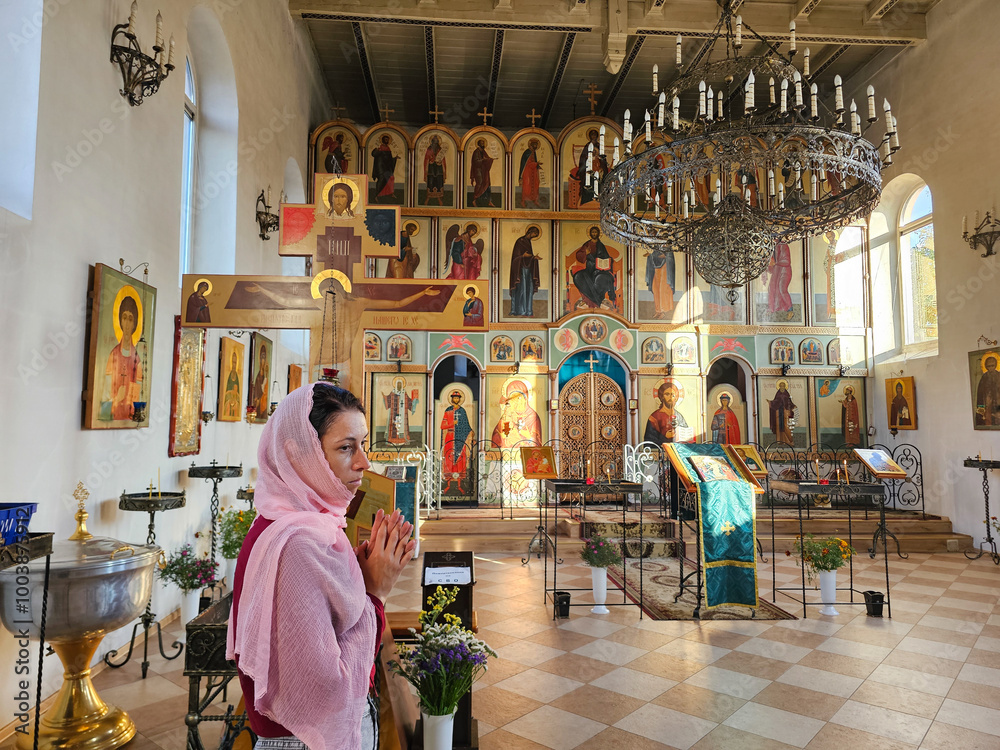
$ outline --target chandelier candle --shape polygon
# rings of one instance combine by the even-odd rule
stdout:
[[[717,99],[718,111],[717,120],[722,121],[723,119],[723,100],[721,94]]]
[[[781,86],[781,97],[780,110],[781,114],[787,114],[788,92],[789,83],[788,79],[782,79]]]
[[[599,129],[599,156],[603,156],[605,152],[605,144],[606,126],[602,124]]]
[[[804,107],[803,99],[802,78],[800,73],[796,70],[793,77],[795,88],[795,106],[798,110]]]
[[[776,104],[775,89],[775,80],[772,76],[769,80],[769,103],[772,107]]]
[[[811,87],[811,119],[815,121],[819,119],[818,108],[818,85],[814,82]]]
[[[682,66],[682,36],[677,34],[676,41],[676,48],[675,63],[677,68],[680,69]]]
[[[679,116],[680,100],[678,96],[675,96],[673,100],[673,109],[672,113],[673,117],[673,130],[678,132],[679,128]]]
[[[870,85],[867,88],[868,110],[869,111],[868,120],[871,123],[875,122],[877,118],[875,100],[875,93],[874,86]]]
[[[755,78],[752,69],[747,79],[745,101],[745,110],[752,112],[755,108]]]
[[[665,120],[665,108],[666,94],[663,90],[659,94],[657,123],[661,125]]]
[[[654,63],[652,73],[652,89],[653,95],[657,94],[659,90],[658,83],[658,65]]]
[[[789,51],[794,55],[797,49],[796,44],[796,25],[795,21],[791,21],[789,25],[789,33],[790,37],[789,42]]]
[[[714,116],[714,89],[709,85],[707,92],[707,101],[706,120],[711,121]]]
[[[842,77],[838,75],[834,77],[835,89],[835,110],[838,114],[844,111],[844,105],[842,81]]]
[[[883,108],[886,124],[887,133],[892,134],[894,130],[890,104],[887,99],[884,99],[883,104]]]
[[[699,84],[699,116],[703,118],[706,116],[706,84],[703,79]]]
[[[811,50],[807,47],[804,53],[803,64],[803,69],[802,73],[804,77],[808,78],[810,75],[810,62]]]
[[[734,46],[738,49],[742,47],[742,16],[738,15],[736,18],[736,26],[735,39]]]

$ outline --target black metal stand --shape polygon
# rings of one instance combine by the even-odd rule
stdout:
[[[971,553],[965,550],[965,556],[969,559],[978,559],[988,552],[983,547],[988,544],[990,550],[990,554],[994,564],[1000,565],[1000,553],[998,553],[997,541],[992,534],[992,529],[990,508],[988,472],[991,469],[1000,469],[1000,461],[967,458],[963,463],[964,467],[980,469],[983,475],[982,482],[985,506],[985,513],[986,535],[978,547],[978,552]]]
[[[522,560],[522,565],[527,565],[530,561],[533,548],[537,560],[542,557],[543,551],[547,556],[549,546],[555,547],[552,537],[547,533],[547,528],[543,520],[543,506],[545,502],[544,496],[540,500],[538,509],[539,517],[539,522],[534,535],[528,543],[527,555]],[[562,559],[556,559],[557,563],[562,564]],[[534,548],[537,543],[538,547]]]
[[[112,668],[119,668],[128,663],[133,653],[139,626],[143,628],[143,660],[141,664],[142,679],[146,678],[150,663],[148,659],[149,630],[155,625],[159,652],[164,659],[172,660],[180,656],[184,647],[183,643],[175,640],[169,647],[177,651],[168,655],[164,649],[161,627],[151,609],[152,591],[144,612],[140,617],[140,621],[134,625],[127,653],[121,661],[116,663],[112,661],[118,654],[121,649],[110,650],[104,657],[105,663]],[[149,518],[147,537],[147,545],[155,545],[155,512],[184,507],[186,500],[184,491],[163,493],[158,492],[155,498],[151,490],[147,493],[124,493],[120,496],[119,507],[123,511],[148,512]]]
[[[221,480],[227,478],[237,478],[242,476],[243,472],[242,466],[220,466],[214,459],[210,465],[197,467],[193,463],[188,472],[190,478],[203,478],[212,482],[213,486],[211,501],[211,558],[215,562],[217,547],[217,531],[220,502],[218,490],[218,485]]]
[[[687,590],[693,591],[696,603],[693,612],[693,619],[700,619],[700,611],[704,597],[704,581],[701,560],[701,536],[698,531],[699,517],[696,494],[685,490],[681,485],[672,466],[670,470],[673,477],[671,485],[672,491],[677,493],[678,500],[676,516],[678,539],[678,546],[677,550],[679,587],[674,599],[675,604]],[[687,557],[687,543],[685,539],[685,530],[689,531],[694,538],[695,552],[694,558]],[[690,573],[684,574],[685,562],[691,567]]]
[[[586,497],[597,494],[626,496],[622,506],[622,534],[621,549],[623,556],[623,581],[622,588],[623,600],[619,602],[605,602],[605,606],[639,606],[641,620],[643,616],[642,604],[643,584],[641,557],[644,549],[643,526],[642,483],[616,480],[588,483],[584,480],[544,480],[545,497],[541,499],[539,508],[541,516],[539,530],[547,541],[543,542],[544,560],[544,602],[548,602],[550,598],[555,606],[555,593],[558,587],[557,581],[558,565],[563,563],[558,556],[558,533],[551,539],[547,534],[550,507],[555,508],[556,516],[554,520],[558,523],[559,496],[563,494],[577,494],[582,495],[581,520],[586,520]],[[628,495],[639,495],[639,521],[639,601],[630,601],[627,592],[627,566],[629,542],[634,541],[627,538],[625,532],[627,522],[628,504],[627,499]],[[551,544],[553,560],[552,573],[552,585],[549,587],[548,544]],[[568,588],[563,591],[593,591],[588,588]],[[591,604],[570,602],[569,606],[592,606]],[[555,501],[550,503],[550,496]]]

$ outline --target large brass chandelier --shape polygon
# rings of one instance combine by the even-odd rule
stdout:
[[[624,124],[624,158],[617,160],[607,176],[597,184],[603,231],[623,242],[692,253],[705,280],[732,289],[761,274],[759,256],[770,256],[775,241],[788,241],[838,229],[870,214],[880,200],[883,172],[899,147],[896,123],[887,100],[877,113],[874,89],[868,86],[864,121],[854,100],[845,108],[842,80],[835,76],[833,110],[819,100],[819,82],[810,75],[808,49],[801,70],[793,63],[797,52],[793,21],[787,57],[733,13],[731,0],[719,0],[722,15],[702,55],[685,71],[682,65],[680,36],[676,48],[677,79],[661,90],[657,65],[653,69],[653,100],[635,129],[627,109]],[[745,252],[746,264],[733,255],[710,262],[714,255],[727,250],[718,227],[725,224],[731,232],[742,221],[749,222],[741,240],[757,243]],[[756,38],[764,53],[742,56],[743,34]],[[884,119],[885,133],[876,144],[865,136]],[[745,205],[736,212],[733,197]],[[721,43],[725,56],[713,55]]]

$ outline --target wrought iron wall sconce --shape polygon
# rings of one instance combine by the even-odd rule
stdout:
[[[123,86],[119,93],[128,100],[130,106],[139,106],[145,97],[155,94],[161,83],[175,67],[173,62],[175,44],[172,34],[169,41],[169,49],[166,57],[162,31],[162,17],[158,11],[156,18],[155,39],[152,57],[141,50],[135,30],[137,10],[137,2],[132,1],[128,22],[116,25],[112,33],[110,60],[119,66],[123,81]]]
[[[997,340],[989,338],[982,334],[977,341],[977,346],[985,343],[986,346],[997,346],[998,342]]]
[[[665,363],[665,373],[668,377],[672,376],[673,372],[674,366],[672,362]]]
[[[971,235],[968,231],[968,225],[967,216],[963,217],[963,238],[974,251],[979,245],[987,251],[980,256],[984,258],[994,255],[994,245],[1000,237],[1000,224],[993,212],[987,211],[984,219],[980,223],[978,210],[975,216],[975,226]]]
[[[260,229],[259,237],[263,240],[270,240],[269,232],[276,232],[279,228],[279,215],[271,212],[270,197],[270,187],[268,187],[266,196],[263,188],[260,194],[257,198],[256,205],[256,219],[259,225]],[[280,202],[284,202],[283,192],[279,199]]]
[[[205,373],[203,382],[202,393],[202,405],[204,405],[204,394],[212,389],[210,387],[211,374]],[[215,415],[212,411],[203,409],[200,413],[200,419],[206,425],[214,419]]]
[[[212,411],[208,410],[201,410],[200,415],[201,421],[206,425],[214,419],[215,415]]]
[[[514,375],[519,373],[520,364],[520,360],[516,360],[512,367],[511,371]]]
[[[839,375],[842,377],[844,377],[850,368],[847,365],[841,364],[838,367]]]
[[[781,365],[781,374],[786,376],[791,368],[791,365],[787,363]]]
[[[257,417],[257,409],[252,406],[248,406],[246,410],[246,415],[245,419],[248,424],[253,424]]]
[[[247,331],[241,329],[239,330],[229,330],[228,332],[230,336],[237,338],[241,338]]]

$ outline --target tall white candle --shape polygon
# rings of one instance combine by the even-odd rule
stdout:
[[[803,101],[802,80],[799,72],[795,71],[793,78],[795,87],[795,106],[800,109],[803,105]]]
[[[768,194],[773,198],[775,195],[775,173],[773,168],[769,169],[768,176]]]
[[[819,118],[818,111],[818,85],[814,82],[811,87],[811,115],[812,119],[816,120]]]
[[[709,85],[707,92],[707,100],[706,119],[710,121],[714,118],[714,93],[713,88]]]
[[[652,91],[655,96],[659,90],[658,83],[658,65],[654,63],[652,74]]]
[[[673,122],[673,128],[675,131],[679,130],[679,116],[680,100],[678,96],[675,96],[673,100],[672,106]]]
[[[677,67],[680,68],[682,65],[682,36],[677,34],[676,41],[676,47],[675,62]]]
[[[818,182],[816,173],[814,171],[811,176],[811,197],[813,201],[818,201]]]
[[[626,142],[628,139],[628,134],[630,123],[630,109],[625,110],[623,125],[623,132]]]
[[[868,118],[869,122],[874,122],[877,118],[875,100],[875,93],[874,86],[870,85],[867,88],[868,109],[869,111]]]
[[[735,46],[738,48],[742,46],[742,16],[738,15],[736,19]]]
[[[651,134],[651,129],[650,114],[648,110],[646,110],[645,115],[645,139],[648,144],[652,141]]]
[[[658,115],[657,120],[658,126],[662,128],[664,126],[665,118],[665,109],[666,93],[662,90],[659,95],[658,108]]]
[[[794,20],[789,23],[789,35],[790,33],[789,48],[790,52],[795,52],[797,48],[796,43],[796,24]]]
[[[748,110],[753,110],[755,107],[755,77],[753,71],[750,71],[746,84],[745,107]]]
[[[599,129],[599,155],[604,155],[605,151],[605,144],[606,126],[602,124]]]
[[[769,102],[772,107],[776,104],[775,81],[774,77],[769,77]]]
[[[616,167],[620,160],[620,143],[619,139],[615,136],[614,142],[613,161],[613,165]]]
[[[784,208],[785,200],[785,191],[783,182],[778,184],[779,207]]]
[[[129,20],[127,32],[130,35],[135,35],[135,28],[137,12],[137,4],[136,0],[133,0],[130,10]]]
[[[657,220],[660,218],[660,208],[659,201],[655,201],[654,204],[654,215]]]
[[[699,116],[704,117],[706,116],[706,84],[704,80],[699,83]]]
[[[717,115],[716,119],[719,121],[723,120],[723,98],[720,93],[717,97]]]
[[[803,66],[803,74],[806,78],[810,76],[810,63],[811,49],[807,47],[804,53]]]
[[[689,198],[687,193],[685,191],[683,199],[683,218],[688,218],[689,214]]]
[[[155,41],[154,45],[162,50],[163,46],[162,25],[162,17],[159,11],[156,16],[155,29]]]
[[[788,79],[782,79],[781,86],[780,111],[783,114],[787,112],[788,94],[788,89],[789,83]]]
[[[672,178],[668,179],[666,189],[666,203],[668,207],[672,206],[673,182]]]
[[[887,99],[884,99],[883,104],[883,108],[886,124],[886,132],[891,134],[893,131],[893,120],[891,112],[891,108],[890,104]]]
[[[898,125],[894,114],[892,117],[892,130],[889,141],[890,147],[893,151],[899,150],[900,147],[898,133]]]
[[[171,66],[173,65],[175,46],[175,41],[173,35],[171,35],[168,45],[169,50],[167,64]]]
[[[860,119],[858,114],[856,101],[852,100],[850,108],[851,131],[853,135],[860,135]]]

